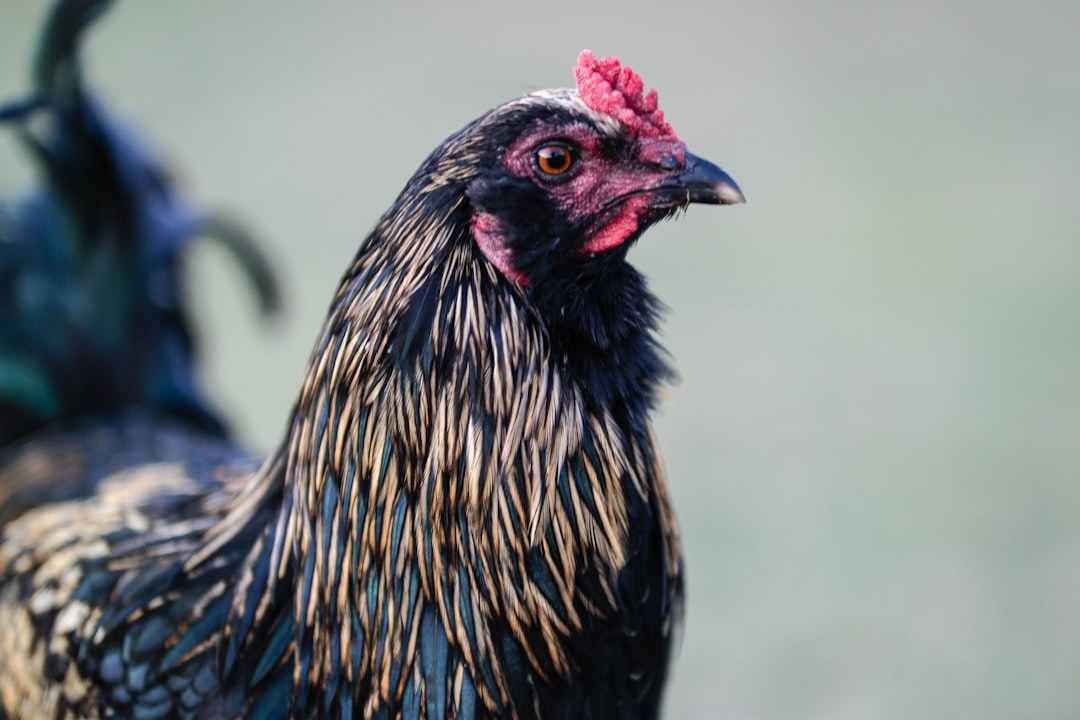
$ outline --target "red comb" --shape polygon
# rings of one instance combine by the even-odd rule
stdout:
[[[677,138],[674,130],[664,119],[663,111],[658,109],[657,93],[655,89],[643,94],[644,85],[639,75],[628,67],[623,67],[618,59],[612,56],[598,61],[591,51],[587,49],[581,52],[574,73],[579,95],[590,108],[597,112],[609,115],[624,123],[633,133],[641,137],[664,137]]]

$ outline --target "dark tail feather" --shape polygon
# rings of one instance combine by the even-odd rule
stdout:
[[[48,17],[35,58],[33,95],[0,108],[0,121],[13,127],[41,175],[41,188],[17,204],[0,204],[0,446],[49,423],[120,412],[132,408],[184,419],[210,432],[223,433],[223,423],[201,395],[196,382],[193,341],[182,297],[181,252],[197,237],[214,238],[232,251],[254,288],[264,314],[279,307],[278,285],[257,246],[239,227],[225,220],[196,213],[178,196],[170,178],[130,132],[116,123],[84,88],[77,49],[87,26],[107,9],[112,0],[60,0]]]

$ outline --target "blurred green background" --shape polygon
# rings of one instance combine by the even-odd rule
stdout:
[[[694,151],[726,166],[747,192],[745,208],[693,208],[685,219],[652,230],[632,254],[670,310],[663,334],[682,376],[657,420],[687,546],[689,617],[668,695],[669,717],[753,719],[1080,718],[1080,5],[1070,2],[857,2],[539,3],[402,3],[391,9],[344,3],[244,2],[121,3],[91,37],[88,75],[107,100],[158,146],[195,198],[233,211],[264,238],[286,284],[289,310],[283,322],[261,329],[237,272],[211,246],[200,250],[192,263],[192,293],[203,335],[209,385],[248,442],[266,449],[280,432],[332,291],[358,243],[428,152],[446,136],[491,106],[532,89],[569,84],[576,53],[583,47],[619,56],[658,88],[668,118]],[[46,4],[6,0],[0,12],[0,97],[26,89],[29,48]],[[9,196],[30,178],[8,138],[0,147],[0,191]]]

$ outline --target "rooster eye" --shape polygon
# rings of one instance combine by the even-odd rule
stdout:
[[[539,148],[536,152],[536,163],[539,169],[546,175],[555,176],[564,174],[571,168],[575,160],[574,152],[564,144],[551,144]]]

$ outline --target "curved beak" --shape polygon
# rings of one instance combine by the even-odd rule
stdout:
[[[720,167],[687,151],[685,155],[685,166],[683,171],[663,183],[664,188],[684,190],[687,201],[693,203],[718,204],[739,204],[745,202],[745,197],[735,181]]]

